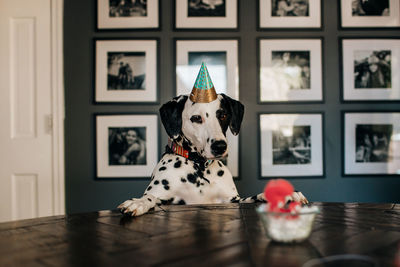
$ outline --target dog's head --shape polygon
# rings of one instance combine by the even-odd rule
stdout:
[[[161,120],[169,137],[178,143],[187,141],[192,152],[196,152],[206,159],[212,159],[225,157],[228,153],[227,144],[226,133],[228,126],[233,134],[237,135],[239,132],[244,113],[244,106],[239,102],[223,94],[219,94],[216,100],[209,103],[197,103],[193,102],[185,95],[180,96],[165,104],[160,109]]]

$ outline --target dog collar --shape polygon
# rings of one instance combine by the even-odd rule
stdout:
[[[189,151],[186,150],[181,146],[177,144],[170,139],[168,140],[168,144],[171,149],[174,153],[184,157],[187,159],[189,158]]]

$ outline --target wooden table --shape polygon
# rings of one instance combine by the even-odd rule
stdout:
[[[254,204],[203,205],[195,206],[164,206],[148,214],[135,218],[122,217],[117,211],[108,211],[34,219],[0,224],[0,266],[145,266],[149,265],[168,266],[301,266],[312,259],[341,254],[354,254],[367,256],[381,266],[400,266],[400,204],[355,204],[333,203],[313,203],[321,208],[321,213],[317,215],[312,234],[308,240],[300,244],[286,245],[272,242],[265,235],[264,230],[256,213]],[[356,265],[354,261],[322,266],[374,266],[372,265]]]

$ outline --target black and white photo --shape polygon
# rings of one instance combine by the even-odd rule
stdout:
[[[145,75],[146,64],[145,57],[145,52],[108,52],[108,79],[107,90],[120,90],[145,89],[145,82],[146,84]]]
[[[225,17],[226,15],[226,0],[187,0],[188,2],[188,17]]]
[[[353,111],[343,113],[344,127],[344,142],[343,146],[344,160],[344,175],[396,175],[400,174],[400,112],[361,112]]]
[[[260,128],[261,174],[262,177],[271,177],[324,176],[323,163],[323,118],[321,113],[290,113],[286,114],[280,113],[271,113],[269,114],[260,114],[259,121]]]
[[[175,28],[178,29],[236,29],[238,25],[238,1],[236,0],[175,0]]]
[[[146,165],[146,127],[109,127],[109,165]]]
[[[347,27],[353,28],[372,27],[378,28],[393,27],[400,27],[400,1],[396,0],[340,0],[341,18],[341,26],[346,28]]]
[[[259,27],[261,28],[321,28],[321,0],[259,0]]]
[[[383,101],[396,101],[400,100],[400,77],[399,73],[400,69],[400,39],[349,39],[345,38],[341,40],[342,48],[342,95],[344,101],[374,101],[378,100]]]
[[[393,125],[389,124],[356,124],[356,162],[387,162],[392,160],[390,151],[393,129]]]
[[[272,134],[273,150],[273,165],[292,164],[311,164],[311,145],[310,126],[289,126],[287,127],[282,127],[277,130],[273,130]]]
[[[96,40],[96,102],[157,102],[157,96],[158,76],[157,71],[157,50],[158,40]]]
[[[310,69],[310,51],[272,51],[272,67],[277,70],[277,74],[284,76],[290,90],[295,89],[310,89],[310,85],[311,81],[310,76],[311,76]]]
[[[97,0],[98,24],[99,29],[138,29],[152,29],[159,28],[159,0]]]
[[[323,97],[322,92],[322,64],[321,43],[321,39],[260,39],[260,68],[259,72],[260,76],[260,102],[280,102],[313,101],[322,101]]]
[[[140,17],[147,16],[147,0],[109,0],[109,16],[112,17]]]
[[[272,16],[274,17],[279,16],[283,17],[288,16],[300,16],[304,17],[309,16],[309,0],[271,0],[272,10]]]
[[[391,51],[389,50],[378,51],[368,50],[354,51],[354,68],[355,84],[355,88],[391,88]]]
[[[238,40],[234,39],[230,40],[207,39],[199,40],[177,39],[176,44],[176,95],[189,94],[192,89],[200,68],[203,61],[206,65],[210,76],[215,88],[217,94],[223,93],[235,99],[239,100],[238,47]],[[230,152],[227,161],[227,165],[234,177],[238,177],[239,173],[238,161],[239,147],[239,141],[238,136],[234,136],[228,130],[227,137]]]
[[[388,16],[390,15],[390,11],[389,0],[352,0],[352,15],[355,16]]]
[[[96,115],[96,133],[97,177],[105,178],[110,177],[149,177],[158,159],[158,138],[157,115]]]

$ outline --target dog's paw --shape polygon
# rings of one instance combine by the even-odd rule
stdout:
[[[156,205],[156,199],[154,196],[150,195],[146,195],[141,198],[137,199],[138,198],[133,198],[124,202],[117,207],[120,211],[122,213],[125,215],[135,216],[139,216],[147,212]]]
[[[302,204],[308,204],[309,202],[305,196],[300,192],[298,191],[297,191],[293,192],[293,193],[291,197],[292,197],[293,201],[300,202]]]

